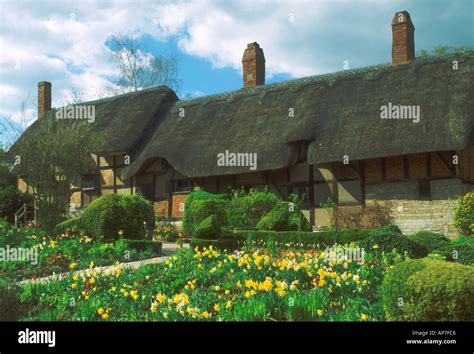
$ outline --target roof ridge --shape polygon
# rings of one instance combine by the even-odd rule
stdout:
[[[263,85],[244,87],[237,89],[190,99],[181,100],[174,102],[175,109],[185,106],[200,104],[204,104],[224,100],[231,100],[241,96],[245,96],[270,92],[280,89],[285,89],[289,88],[294,84],[300,83],[303,85],[312,83],[328,81],[338,81],[348,77],[372,71],[391,69],[401,69],[405,70],[413,65],[423,65],[439,61],[443,61],[453,57],[466,56],[474,55],[474,51],[465,51],[463,52],[452,53],[440,56],[433,56],[435,55],[417,57],[411,62],[399,64],[394,64],[388,63],[369,66],[309,76]]]

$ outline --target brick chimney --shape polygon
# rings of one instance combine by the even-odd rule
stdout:
[[[414,39],[414,26],[411,20],[410,15],[407,11],[396,12],[391,24],[392,26],[392,64],[397,64],[411,61],[415,58]]]
[[[263,51],[260,47],[258,43],[254,42],[247,45],[247,47],[244,52],[242,60],[243,74],[244,87],[259,85],[263,85],[265,82],[265,59]]]
[[[44,116],[44,113],[50,110],[51,110],[51,97],[52,87],[51,83],[46,81],[43,81],[38,83],[38,119]]]

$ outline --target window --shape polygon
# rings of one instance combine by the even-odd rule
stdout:
[[[298,161],[296,162],[305,162],[307,159],[308,148],[308,144],[305,142],[301,142],[297,144],[298,157]]]
[[[179,180],[173,181],[173,192],[178,193],[188,192],[192,192],[194,188],[194,186],[192,180],[188,179],[181,179],[183,180]]]
[[[424,200],[430,200],[431,198],[430,182],[428,181],[420,181],[419,184],[419,199]]]
[[[98,185],[98,176],[96,175],[83,175],[81,179],[81,186],[83,190],[88,190],[97,189]]]

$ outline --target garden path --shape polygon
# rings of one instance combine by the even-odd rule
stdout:
[[[168,242],[164,242],[162,246],[162,250],[163,256],[143,260],[128,262],[120,263],[117,265],[99,266],[94,268],[94,270],[100,269],[104,271],[109,268],[117,268],[123,269],[127,268],[131,269],[135,269],[145,265],[152,264],[160,263],[164,261],[170,257],[174,253],[179,249],[179,245],[175,243]],[[28,279],[18,282],[18,285],[23,285],[27,283],[34,282],[45,283],[45,282],[61,280],[65,277],[66,273],[60,273],[49,276],[38,278],[34,280],[32,279]],[[85,273],[87,269],[82,270],[74,271],[74,274],[81,275]],[[189,244],[184,244],[183,247],[185,248],[189,248]]]

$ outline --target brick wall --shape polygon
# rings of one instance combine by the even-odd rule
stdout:
[[[189,194],[175,194],[173,196],[172,213],[172,217],[181,218],[183,217],[184,211],[184,204],[186,200],[186,199]]]

